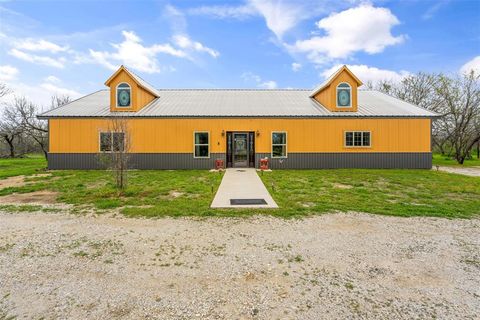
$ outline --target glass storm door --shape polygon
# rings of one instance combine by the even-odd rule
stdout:
[[[248,134],[246,133],[234,133],[233,138],[233,163],[234,167],[247,167],[248,165],[248,145],[247,140]]]

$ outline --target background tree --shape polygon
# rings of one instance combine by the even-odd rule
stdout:
[[[380,81],[375,84],[370,83],[366,86],[371,89],[375,89],[436,113],[442,116],[432,122],[432,146],[443,154],[452,154],[458,163],[463,163],[465,158],[469,157],[474,146],[479,143],[480,122],[479,105],[479,77],[472,72],[461,76],[450,76],[439,74],[430,74],[422,72],[405,77],[400,83],[387,80]]]
[[[40,107],[22,96],[23,97],[15,97],[12,103],[5,106],[4,111],[4,117],[12,127],[17,128],[28,139],[24,139],[24,141],[32,141],[40,148],[46,159],[48,154],[48,122],[45,120],[39,120],[36,116],[42,112]],[[50,109],[59,107],[71,101],[70,96],[52,96]]]
[[[459,164],[463,164],[464,160],[470,156],[471,151],[475,145],[480,139],[480,87],[479,83],[480,77],[473,72],[452,78],[443,75],[439,77],[439,82],[436,88],[436,92],[439,99],[443,116],[440,120],[453,150],[455,158]]]
[[[15,146],[14,141],[17,136],[21,134],[21,130],[8,118],[3,111],[0,123],[0,135],[4,142],[5,141],[8,147],[9,151],[9,157],[15,157]],[[11,91],[5,83],[0,83],[0,98],[10,93]]]

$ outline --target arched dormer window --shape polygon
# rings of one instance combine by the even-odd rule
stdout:
[[[347,83],[343,82],[338,85],[336,89],[336,100],[337,108],[345,108],[352,107],[352,91],[351,86]]]
[[[131,107],[131,88],[129,84],[125,83],[121,83],[117,85],[116,89],[117,107],[120,108]]]

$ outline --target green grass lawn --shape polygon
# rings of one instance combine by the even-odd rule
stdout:
[[[24,193],[42,190],[55,191],[59,193],[58,201],[74,205],[74,211],[82,211],[92,208],[98,212],[119,208],[124,215],[153,217],[168,216],[236,216],[256,214],[268,214],[285,217],[301,216],[336,211],[353,211],[402,216],[428,216],[469,218],[480,213],[480,178],[470,177],[429,170],[279,170],[263,173],[261,177],[281,208],[274,210],[254,210],[210,209],[209,206],[222,178],[222,174],[209,172],[205,170],[186,170],[132,171],[128,173],[128,188],[122,193],[115,189],[111,172],[97,170],[80,170],[50,171],[51,175],[32,178],[26,178],[33,184],[20,187],[5,188],[0,190],[0,196],[15,193]],[[28,175],[44,172],[45,162],[42,157],[32,157],[24,159],[0,159],[0,178],[23,174]],[[27,211],[37,209],[37,206],[21,206],[16,210],[12,207],[2,207],[11,211]]]
[[[285,215],[301,215],[337,211],[352,211],[401,216],[428,216],[468,218],[480,214],[480,178],[427,170],[404,170],[341,169],[337,170],[278,170],[271,172],[265,172],[261,177],[271,191],[274,185],[272,195]]]
[[[480,159],[476,158],[476,156],[472,156],[474,158],[465,160],[463,165],[458,164],[458,163],[454,158],[446,156],[442,156],[441,154],[433,154],[433,158],[432,162],[433,166],[437,165],[442,166],[455,166],[464,167],[479,166],[480,168]]]
[[[46,161],[44,156],[35,154],[33,155],[29,155],[25,158],[5,159],[0,159],[0,179],[6,178],[12,176],[25,175],[29,175],[37,173],[46,167]]]
[[[67,170],[65,171],[51,171],[51,176],[29,179],[33,184],[20,187],[13,187],[0,190],[0,196],[17,192],[23,193],[46,190],[59,192],[58,201],[74,205],[80,211],[86,207],[93,207],[98,211],[122,207],[122,212],[127,215],[160,216],[167,215],[174,216],[195,215],[199,216],[211,214],[209,207],[211,201],[223,175],[216,173],[211,173],[205,170],[153,171],[130,171],[127,176],[128,186],[123,192],[119,192],[114,186],[112,174],[106,171],[96,170]]]

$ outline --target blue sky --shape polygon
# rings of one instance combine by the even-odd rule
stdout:
[[[399,80],[406,75],[420,71],[456,73],[471,69],[480,70],[480,1],[459,0],[429,1],[425,0],[393,1],[318,0],[314,1],[272,0],[215,1],[11,1],[0,0],[0,81],[5,82],[19,94],[23,94],[40,104],[47,104],[51,94],[67,94],[76,97],[104,88],[104,82],[120,64],[125,64],[150,83],[161,88],[312,88],[342,64],[347,64],[364,82],[384,79]]]

